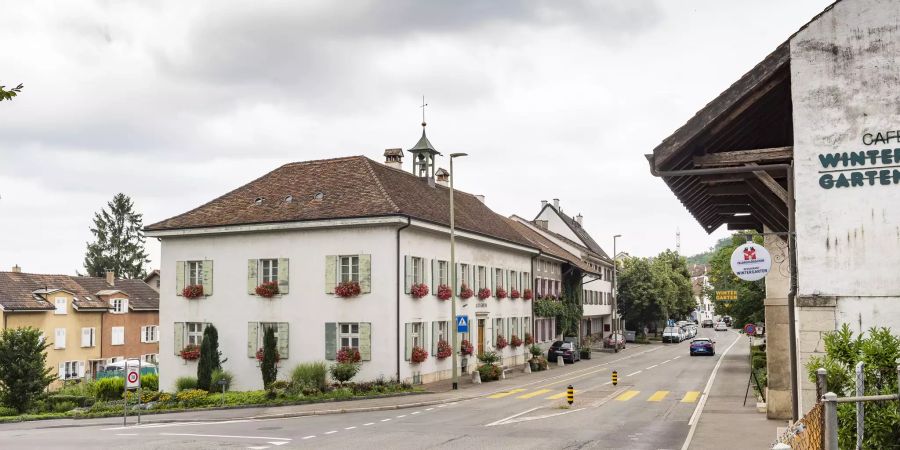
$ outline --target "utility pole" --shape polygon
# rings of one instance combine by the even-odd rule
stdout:
[[[612,313],[611,315],[613,327],[613,342],[614,352],[618,353],[618,343],[617,341],[618,337],[617,333],[619,328],[619,323],[617,303],[616,276],[617,278],[617,263],[616,240],[622,235],[618,234],[613,236],[613,262],[612,281],[611,286],[613,302],[612,303]],[[622,333],[624,344],[624,330]]]
[[[459,372],[458,361],[459,345],[457,333],[458,328],[456,303],[457,299],[456,284],[457,279],[455,260],[455,222],[454,199],[454,189],[453,158],[467,156],[467,153],[454,153],[450,155],[450,252],[450,261],[449,265],[451,290],[451,315],[453,324],[451,328],[452,344],[452,389],[457,391],[459,382]]]

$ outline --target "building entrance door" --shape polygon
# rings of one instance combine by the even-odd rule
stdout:
[[[485,341],[485,319],[479,318],[478,320],[477,318],[478,335],[477,354],[481,355],[484,351]]]

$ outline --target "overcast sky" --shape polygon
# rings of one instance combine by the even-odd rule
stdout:
[[[618,249],[646,257],[674,245],[676,229],[680,229],[683,255],[705,250],[726,230],[707,235],[660,180],[651,176],[644,155],[829,4],[831,0],[501,1],[303,1],[287,2],[128,2],[120,1],[22,2],[2,8],[0,85],[26,84],[23,93],[12,102],[0,102],[0,271],[19,263],[26,272],[71,274],[81,269],[92,216],[119,191],[132,197],[146,225],[189,210],[286,162],[362,154],[381,162],[384,148],[413,146],[421,132],[421,96],[426,95],[429,139],[440,152],[469,152],[470,156],[456,163],[457,188],[486,195],[487,204],[500,214],[534,218],[543,199],[559,198],[566,214],[583,214],[586,229],[610,252],[612,234],[623,234]],[[159,265],[159,243],[148,242],[153,268]]]

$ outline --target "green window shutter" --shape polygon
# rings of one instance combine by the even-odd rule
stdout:
[[[492,295],[496,297],[497,287],[496,281],[499,281],[494,279],[495,277],[494,271],[493,267],[488,267],[487,270],[489,272],[486,278],[489,283],[489,289],[491,289]]]
[[[462,279],[463,274],[462,273],[461,264],[457,263],[454,269],[453,268],[455,277],[454,284],[454,288],[457,295],[461,289]]]
[[[431,346],[431,352],[433,356],[437,356],[437,342],[439,322],[437,321],[432,321]]]
[[[405,270],[404,272],[405,276],[404,289],[404,293],[409,294],[411,286],[413,282],[413,278],[412,257],[407,255],[405,258]]]
[[[281,294],[289,294],[289,258],[278,258],[278,289]]]
[[[362,322],[364,323],[359,323],[359,334],[360,338],[359,347],[360,354],[363,361],[371,361],[371,323]]]
[[[277,351],[282,359],[289,359],[289,342],[290,338],[289,331],[289,322],[279,322],[277,326],[277,337],[278,347]]]
[[[176,289],[176,295],[181,296],[185,286],[185,261],[176,261],[176,281],[175,285]]]
[[[337,255],[327,255],[325,262],[325,293],[333,294],[336,286],[337,286]]]
[[[371,254],[361,254],[359,257],[359,272],[361,293],[371,293]]]
[[[479,273],[481,269],[482,266],[473,266],[473,276],[472,278],[474,287],[473,289],[476,295],[478,292],[482,287],[480,281]]]
[[[259,285],[258,280],[258,259],[248,259],[248,269],[247,288],[248,294],[255,295],[256,291],[256,287]]]
[[[432,295],[435,296],[437,295],[437,289],[439,282],[439,274],[436,267],[438,264],[438,259],[431,259],[431,286],[430,290]]]
[[[247,356],[251,358],[255,358],[258,347],[259,337],[258,339],[259,326],[259,322],[248,322]]]
[[[409,361],[411,356],[412,346],[412,323],[405,323],[405,360]]]
[[[184,348],[184,336],[185,326],[184,322],[174,322],[174,342],[173,346],[175,355],[180,355],[180,351]]]
[[[329,322],[325,324],[325,356],[326,360],[335,360],[336,356],[337,334],[337,323]]]
[[[202,266],[202,282],[204,295],[208,296],[213,294],[213,260],[204,260]]]

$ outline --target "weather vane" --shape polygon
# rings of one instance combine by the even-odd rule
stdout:
[[[425,103],[425,96],[423,95],[422,105],[420,106],[422,109],[422,114],[423,120],[422,118],[422,123],[423,129],[426,125],[425,116],[425,109],[428,105],[429,104]]]

